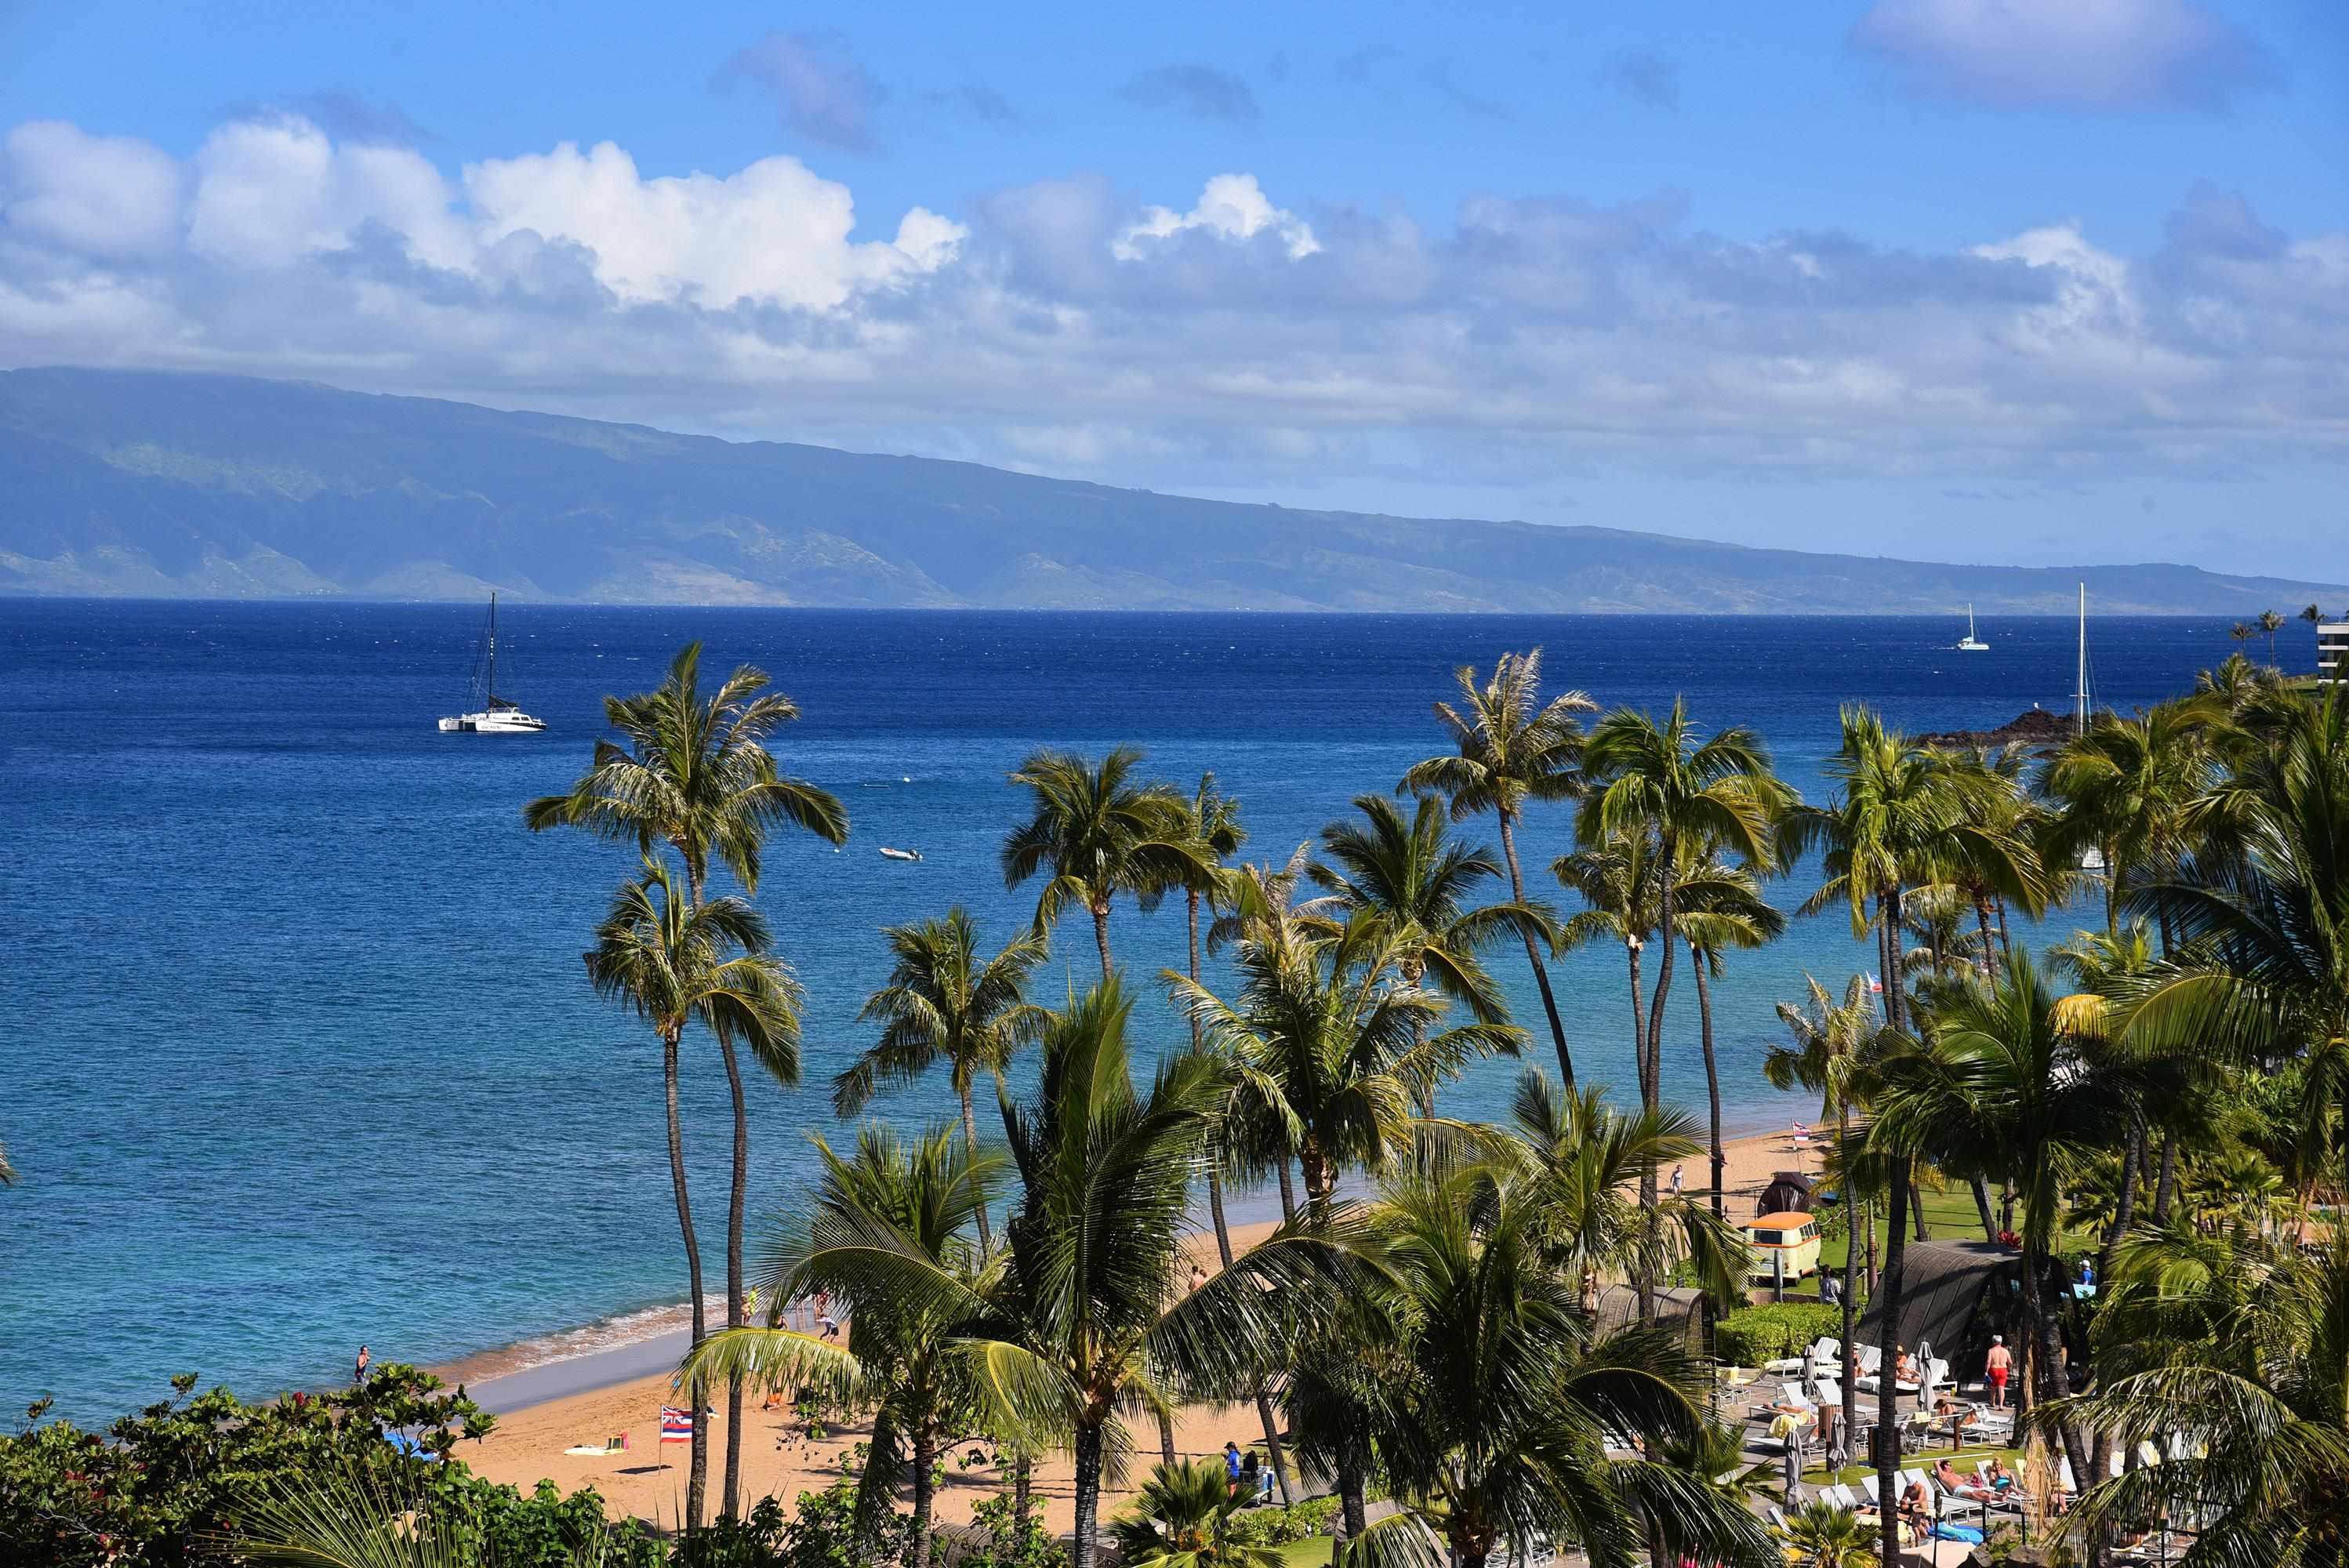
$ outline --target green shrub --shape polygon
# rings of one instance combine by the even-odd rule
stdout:
[[[1840,1337],[1843,1321],[1841,1305],[1788,1303],[1740,1309],[1721,1319],[1715,1326],[1715,1352],[1721,1360],[1734,1366],[1757,1367],[1769,1360],[1794,1356],[1820,1337]]]
[[[1278,1546],[1323,1534],[1340,1509],[1340,1501],[1333,1496],[1304,1501],[1286,1507],[1247,1509],[1233,1517],[1227,1533],[1233,1544],[1249,1546]]]

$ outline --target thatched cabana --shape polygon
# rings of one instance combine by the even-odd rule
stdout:
[[[1656,1295],[1658,1326],[1680,1328],[1692,1354],[1711,1355],[1712,1315],[1704,1293],[1692,1287],[1659,1288]],[[1639,1324],[1639,1292],[1631,1285],[1617,1284],[1605,1287],[1599,1294],[1596,1325],[1601,1336]]]

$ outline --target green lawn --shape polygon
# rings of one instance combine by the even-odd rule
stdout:
[[[1273,1549],[1288,1568],[1321,1568],[1331,1562],[1333,1538],[1319,1536],[1286,1544]]]

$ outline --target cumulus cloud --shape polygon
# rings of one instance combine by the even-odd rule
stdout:
[[[1112,243],[1112,253],[1123,261],[1142,259],[1152,242],[1198,231],[1229,241],[1247,241],[1267,232],[1278,239],[1288,258],[1299,259],[1320,250],[1309,225],[1291,212],[1273,206],[1252,174],[1221,174],[1207,181],[1198,202],[1187,213],[1178,214],[1163,206],[1151,207]]]
[[[874,119],[885,93],[836,33],[774,33],[739,51],[719,71],[715,84],[722,88],[742,79],[757,84],[774,97],[789,129],[827,147],[852,151],[869,151],[874,146]]]
[[[1546,493],[1588,473],[1933,476],[1935,490],[2340,459],[2349,419],[2349,233],[2288,232],[2233,191],[2196,186],[2141,254],[2064,218],[1943,251],[1891,250],[1836,230],[1737,241],[1704,232],[1681,197],[1619,202],[1489,194],[1437,215],[1314,201],[1232,170],[1160,205],[1085,172],[981,195],[950,216],[918,206],[862,228],[849,188],[783,156],[709,172],[648,177],[620,146],[560,146],[470,164],[450,178],[409,150],[341,142],[309,121],[222,124],[189,157],[48,121],[0,138],[0,361],[228,369],[684,426],[1084,471],[1117,482],[1216,486],[1497,475]]]
[[[1143,108],[1172,109],[1193,118],[1253,126],[1261,115],[1249,84],[1237,75],[1201,64],[1172,64],[1146,70],[1133,77],[1118,89],[1118,97]]]
[[[1853,43],[1905,68],[1919,89],[1936,96],[2002,107],[2043,106],[2094,109],[2221,109],[2245,92],[2274,84],[2273,62],[2250,36],[2191,0],[1879,0],[1854,28]]]

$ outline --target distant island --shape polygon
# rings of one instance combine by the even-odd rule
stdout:
[[[573,602],[888,607],[1422,612],[1822,614],[2066,614],[2082,579],[2100,613],[2242,616],[2349,598],[2344,584],[2227,575],[2176,564],[2045,568],[1981,567],[1753,548],[1601,527],[1407,518],[1210,500],[1019,474],[967,463],[682,435],[634,426],[232,377],[31,368],[0,377],[0,593],[114,596],[468,600],[497,588],[516,598]]]
[[[1920,745],[1947,748],[1997,747],[2001,746],[2051,747],[2061,743],[2075,732],[2076,721],[2073,717],[2033,707],[2005,725],[1989,730],[1938,732],[1917,737]]]

